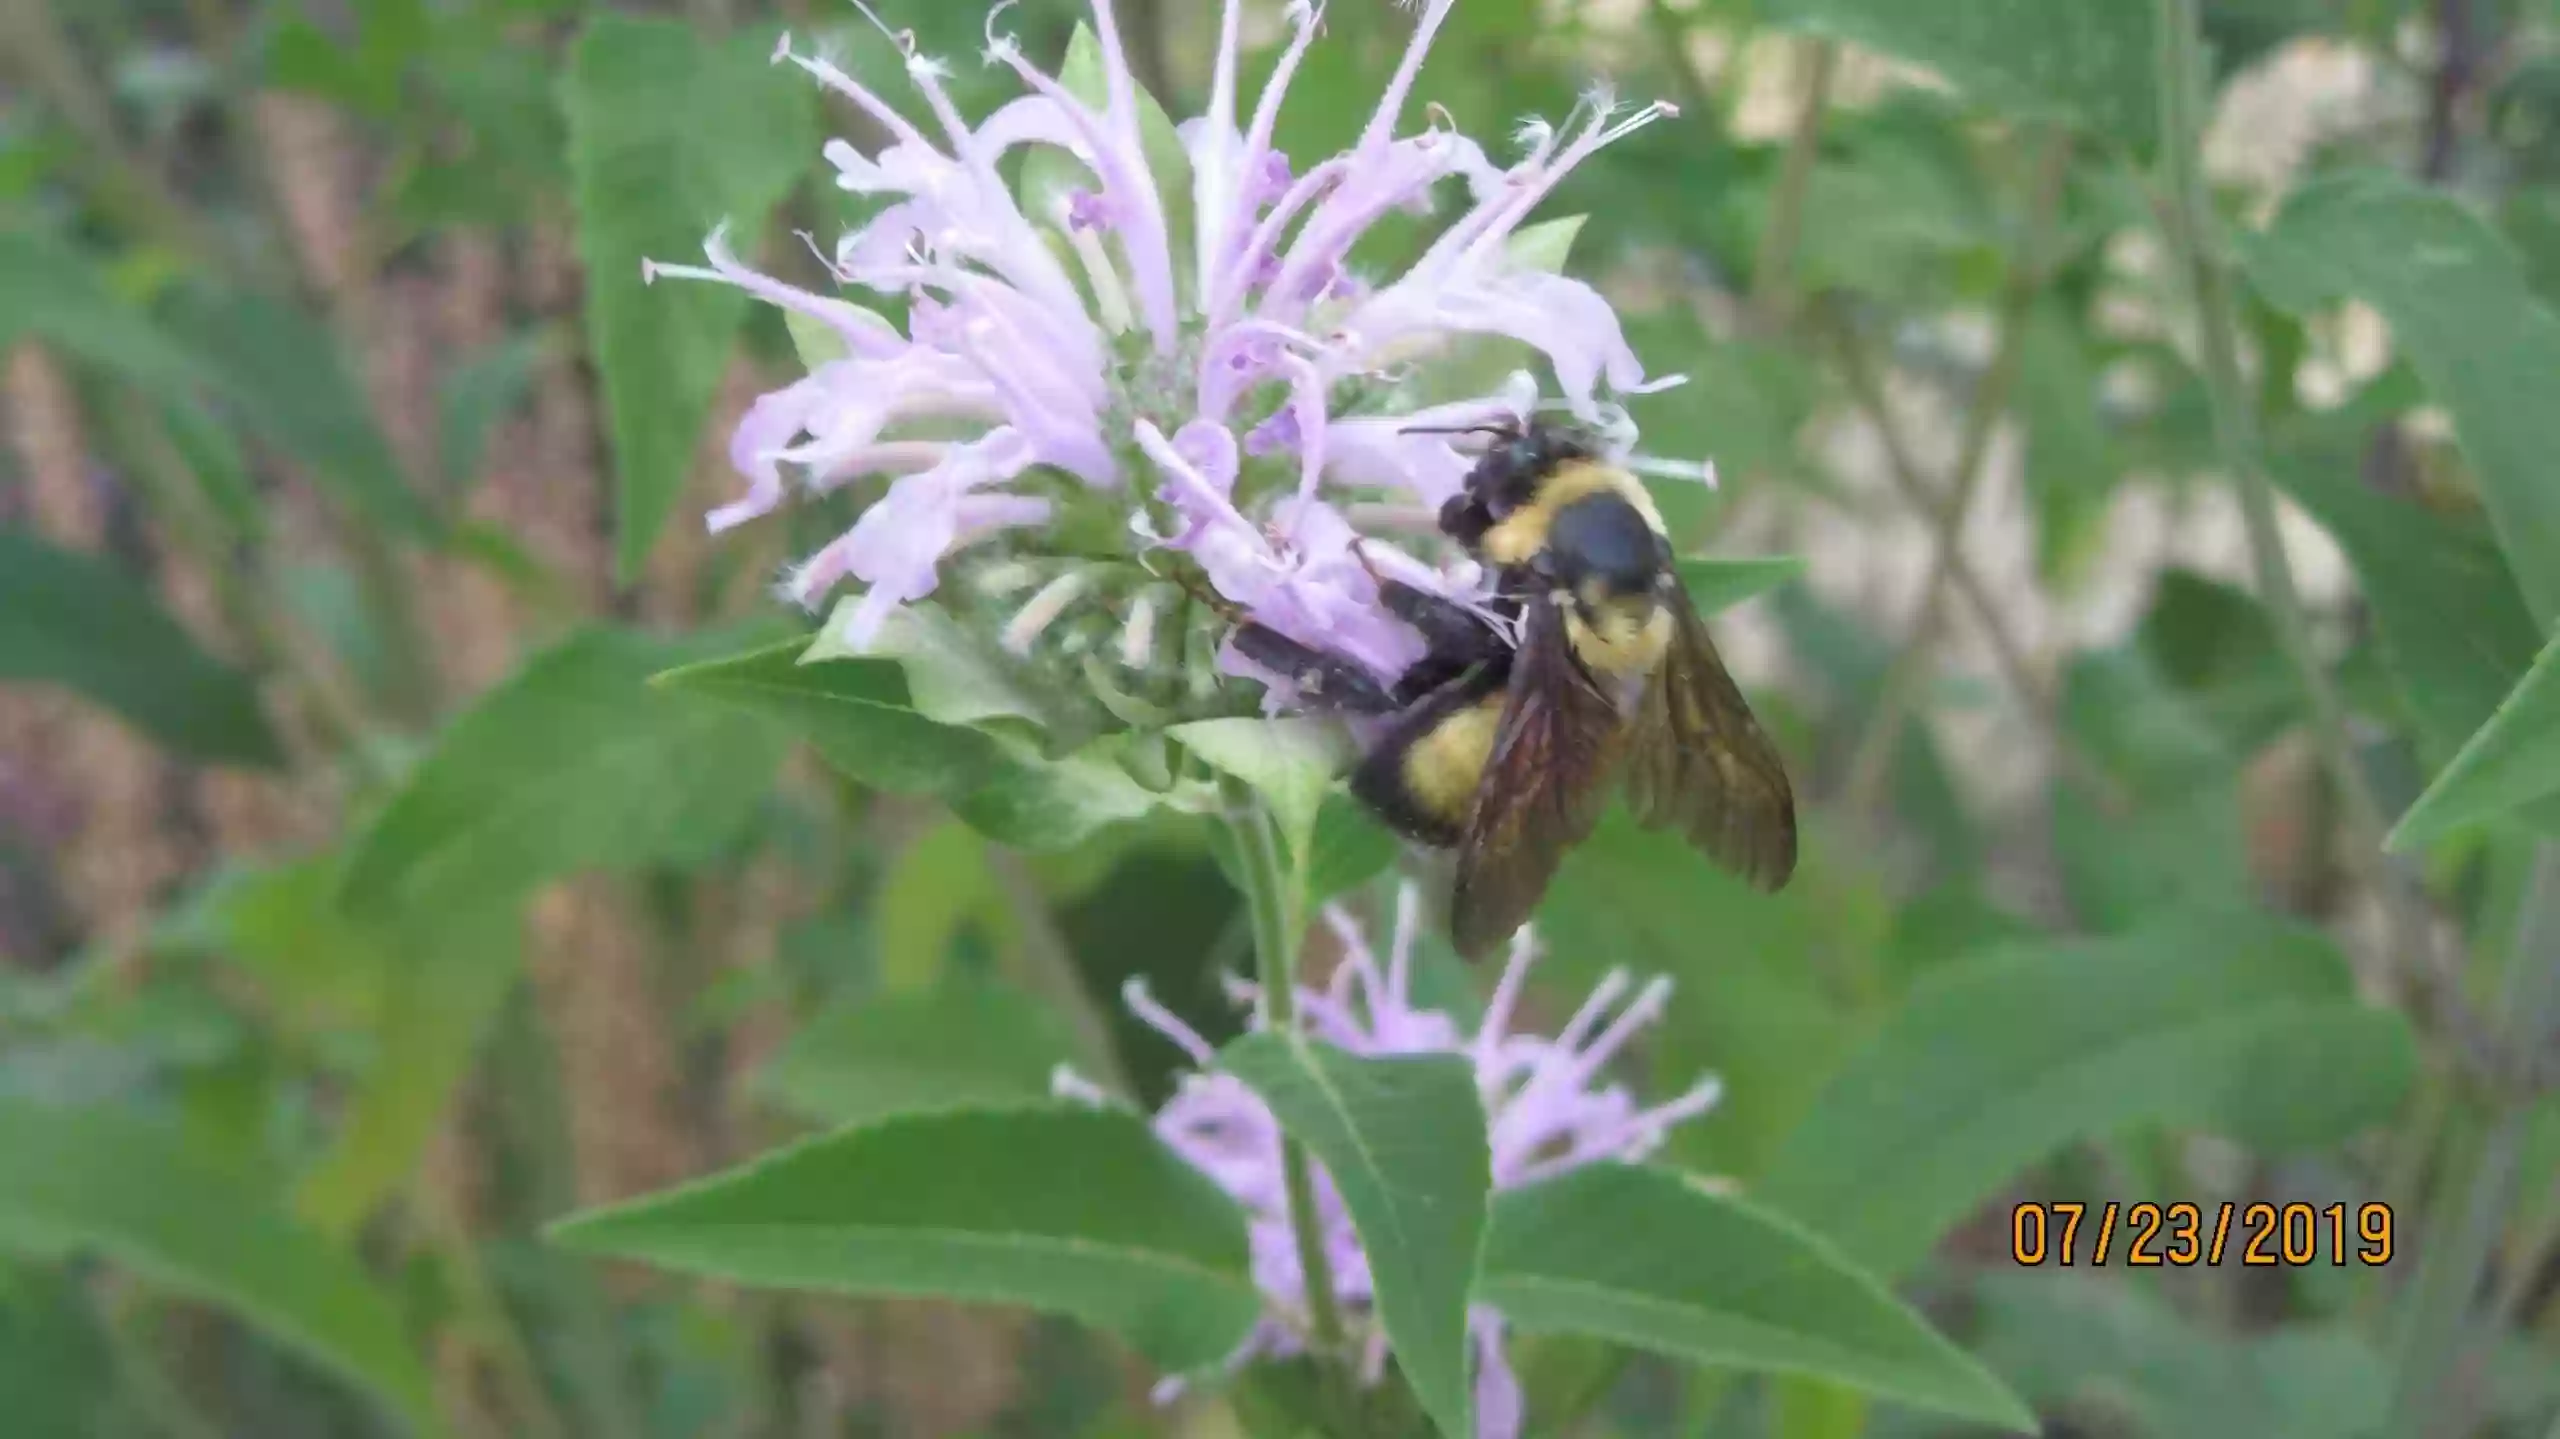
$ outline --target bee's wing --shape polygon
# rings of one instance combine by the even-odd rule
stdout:
[[[1647,686],[1634,725],[1626,784],[1631,808],[1644,827],[1675,829],[1711,857],[1765,891],[1781,889],[1791,877],[1797,858],[1795,807],[1786,769],[1725,667],[1684,586],[1675,579],[1669,596],[1675,632],[1661,668]]]
[[[1512,936],[1532,914],[1567,850],[1588,836],[1606,799],[1605,779],[1618,750],[1624,723],[1616,702],[1596,685],[1572,653],[1560,608],[1540,600],[1528,604],[1502,717],[1458,850],[1451,914],[1452,941],[1461,955],[1472,958]]]

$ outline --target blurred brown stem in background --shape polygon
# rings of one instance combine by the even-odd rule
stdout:
[[[1871,711],[1852,746],[1839,791],[1851,822],[1879,829],[1882,787],[1906,720],[1934,671],[1934,651],[1955,577],[1965,524],[1985,477],[1992,445],[2005,414],[2020,365],[2026,316],[2048,280],[2071,142],[2067,134],[2055,131],[2037,142],[2031,173],[2027,216],[2002,285],[1992,358],[1978,381],[1944,493],[1948,497],[1932,512],[1930,562],[1912,621],[1881,683]]]
[[[1748,313],[1751,326],[1756,333],[1774,334],[1784,330],[1794,307],[1793,266],[1802,231],[1804,209],[1820,147],[1821,130],[1839,60],[1838,46],[1826,41],[1799,41],[1796,53],[1803,58],[1806,71],[1798,115],[1781,162],[1780,172],[1756,251]],[[1682,70],[1690,69],[1684,48],[1679,58]]]
[[[1932,552],[1946,564],[1946,573],[1966,603],[2008,687],[2045,740],[2058,766],[2112,809],[2125,803],[2124,787],[2092,760],[2061,720],[2058,687],[2039,672],[2010,625],[2008,614],[1960,543],[1944,543]],[[1900,421],[1896,418],[1865,348],[1845,318],[1831,316],[1824,322],[1854,404],[1877,436],[1887,459],[1886,472],[1905,503],[1940,535],[1961,522],[1954,505],[1963,496],[1943,497],[1932,493]]]

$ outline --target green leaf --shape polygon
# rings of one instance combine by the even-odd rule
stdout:
[[[2540,379],[2560,371],[2560,320],[2534,296],[2520,261],[2496,233],[2452,198],[2405,179],[2378,171],[2324,177],[2296,192],[2265,233],[2239,236],[2241,258],[2253,283],[2272,301],[2298,313],[2347,296],[2363,300],[2382,314],[2430,393],[2450,412],[2461,446],[2476,473],[2509,563],[2541,628],[2560,618],[2560,488],[2550,483],[2549,457],[2560,450],[2560,409],[2549,404]]]
[[[2560,636],[2540,652],[2522,680],[2399,820],[2386,840],[2386,848],[2405,853],[2453,831],[2497,817],[2560,791]]]
[[[606,14],[592,20],[576,46],[562,88],[580,253],[588,283],[589,342],[600,372],[617,477],[617,572],[626,582],[636,576],[678,498],[747,303],[743,293],[726,286],[692,281],[644,289],[643,260],[692,260],[713,226],[736,221],[741,248],[797,177],[818,159],[812,86],[770,67],[771,36],[751,33],[709,43],[685,23]]]
[[[2322,937],[2257,917],[2221,915],[2171,921],[2111,939],[2013,945],[1932,971],[1831,1085],[1782,1148],[1755,1194],[1835,1240],[1858,1261],[1887,1275],[1899,1273],[2000,1185],[2062,1144],[2153,1123],[2203,1127],[2269,1150],[2334,1143],[2391,1114],[2411,1080],[2415,1054],[2405,1019],[2357,1001],[2347,967]]]
[[[283,759],[279,742],[269,727],[253,679],[207,656],[181,627],[151,602],[147,584],[85,555],[49,546],[24,530],[0,530],[0,680],[61,684],[111,710],[175,754],[215,762],[273,767]]]
[[[1117,735],[1094,741],[1084,749],[1055,760],[1042,759],[1031,747],[1010,740],[999,742],[1009,762],[984,783],[950,802],[956,814],[987,837],[1022,850],[1052,851],[1074,848],[1107,826],[1144,817],[1176,798],[1149,789],[1135,781],[1119,756],[1127,746],[1150,737]]]
[[[1975,1289],[1982,1314],[1981,1354],[2016,1387],[2053,1413],[2100,1402],[2129,1421],[2125,1432],[2185,1439],[2329,1439],[2370,1433],[2389,1402],[2390,1365],[2367,1340],[2347,1329],[2295,1324],[2242,1337],[2190,1323],[2160,1298],[2094,1274],[2011,1273],[1982,1276]]]
[[[444,483],[451,493],[465,493],[477,478],[487,444],[495,429],[524,403],[545,344],[539,333],[525,333],[494,343],[447,370],[438,382],[438,455]]]
[[[973,790],[1003,767],[1004,757],[994,738],[979,731],[926,718],[911,706],[906,675],[897,660],[871,657],[818,658],[804,637],[667,671],[653,678],[654,687],[750,709],[785,723],[807,740],[832,764],[858,781],[895,792],[953,796]]]
[[[824,365],[850,356],[851,349],[843,334],[824,321],[800,311],[785,311],[784,318],[786,329],[804,369],[813,373]]]
[[[294,1208],[307,1221],[333,1236],[350,1234],[415,1170],[464,1085],[489,1028],[522,972],[523,948],[517,907],[503,905],[428,918],[368,915],[357,921],[362,936],[380,947],[388,970],[378,1024],[377,1047],[337,1124],[335,1138],[295,1185]],[[312,914],[305,929],[325,929],[330,921]]]
[[[13,228],[0,234],[0,351],[9,350],[23,337],[33,337],[169,399],[189,395],[208,377],[186,350],[108,288],[93,265],[78,251],[30,229]]]
[[[264,542],[268,533],[262,498],[247,458],[233,433],[192,401],[172,401],[159,406],[159,414],[171,446],[227,532],[227,537],[242,542]]]
[[[1014,731],[1035,736],[1062,726],[1040,699],[1017,684],[993,646],[966,631],[940,609],[910,605],[891,614],[867,651],[848,644],[843,637],[859,599],[849,596],[837,604],[805,658],[810,662],[835,658],[883,658],[895,660],[903,669],[915,711],[945,725],[995,728],[994,722],[1021,721]],[[1087,736],[1052,740],[1050,753],[1062,753]]]
[[[1474,1434],[1465,1311],[1485,1230],[1490,1173],[1485,1120],[1471,1065],[1451,1055],[1361,1057],[1294,1035],[1258,1031],[1234,1041],[1221,1052],[1218,1065],[1258,1093],[1288,1134],[1300,1141],[1334,1180],[1369,1263],[1380,1318],[1403,1373],[1441,1432],[1454,1438]]]
[[[9,1396],[11,1421],[21,1432],[36,1435],[108,1435],[122,1432],[114,1424],[120,1380],[107,1339],[90,1314],[94,1304],[80,1276],[25,1267],[0,1270],[0,1393]]]
[[[1777,1215],[1711,1192],[1669,1170],[1604,1162],[1502,1194],[1495,1202],[1478,1295],[1524,1331],[1587,1334],[1697,1364],[1815,1377],[1938,1413],[2033,1434],[2032,1414],[1993,1377],[1829,1244]]]
[[[2017,382],[2018,415],[2028,446],[2020,470],[2032,504],[2039,573],[2051,581],[2075,577],[2103,540],[2107,505],[2120,469],[2103,416],[2099,369],[2074,311],[2059,300],[2049,297],[2033,306],[2021,330]]]
[[[1319,904],[1379,876],[1392,866],[1401,846],[1398,838],[1344,791],[1337,790],[1327,795],[1313,826],[1308,871],[1308,903]]]
[[[994,929],[1012,929],[1011,914],[989,864],[987,838],[957,820],[945,818],[908,840],[886,867],[875,892],[873,926],[878,982],[891,992],[928,990],[943,976],[952,947],[973,917],[984,917]]]
[[[1890,301],[1931,304],[1956,282],[1957,264],[1966,257],[1991,252],[2002,241],[1994,199],[1980,177],[1983,169],[1965,135],[1975,118],[1945,97],[1906,94],[1889,99],[1869,113],[1835,117],[1828,156],[1812,170],[1803,199],[1800,283],[1809,291],[1845,288]]]
[[[736,643],[736,635],[715,633],[677,641],[601,629],[575,635],[537,656],[454,722],[360,839],[350,863],[344,897],[355,905],[457,904],[514,896],[564,874],[702,857],[726,842],[761,800],[784,756],[787,738],[766,720],[680,694],[649,692],[648,676],[695,654]]]
[[[1309,718],[1231,718],[1197,721],[1174,726],[1167,732],[1210,766],[1247,784],[1268,806],[1293,856],[1308,856],[1319,809],[1349,759],[1348,740],[1337,724]]]
[[[1073,1036],[1056,1014],[1010,988],[959,973],[947,973],[936,987],[923,992],[879,995],[824,1014],[797,1034],[760,1077],[758,1086],[798,1114],[824,1124],[863,1124],[905,1111],[1035,1101],[1048,1097],[1052,1072],[1075,1057]]]
[[[2381,657],[2413,720],[2420,750],[2432,764],[2442,765],[2482,726],[2531,664],[2539,643],[2537,627],[2485,521],[2477,515],[2445,515],[2366,486],[2350,453],[2331,451],[2278,456],[2270,464],[2278,483],[2338,542],[2353,567],[2377,631]]]
[[[268,1197],[150,1121],[111,1109],[54,1110],[0,1100],[0,1248],[44,1257],[68,1248],[96,1250],[158,1284],[223,1307],[365,1391],[422,1433],[436,1428],[428,1381],[391,1301],[350,1257],[290,1222]]]
[[[1677,570],[1699,615],[1709,618],[1801,576],[1807,567],[1803,556],[1727,557],[1697,556],[1677,560]]]
[[[2170,567],[2156,576],[2151,606],[2142,621],[2136,642],[2168,687],[2183,697],[2235,755],[2254,754],[2301,716],[2300,685],[2283,654],[2271,617],[2250,593],[2181,567]]]
[[[1588,217],[1577,213],[1518,228],[1505,243],[1506,265],[1512,269],[1562,273],[1569,258],[1575,240]]]
[[[570,1218],[551,1232],[564,1245],[751,1284],[868,1295],[932,1296],[1017,1305],[1069,1315],[1117,1333],[1159,1366],[1178,1373],[1215,1364],[1243,1341],[1262,1304],[1249,1275],[1243,1214],[1225,1195],[1161,1144],[1138,1115],[1120,1110],[1051,1105],[1007,1110],[957,1110],[899,1117],[817,1139],[688,1186]]]
[[[1929,68],[1986,104],[2018,114],[2074,120],[2137,147],[2150,145],[2157,132],[2151,9],[2119,0],[1875,0],[1770,0],[1758,14],[1770,23],[1850,42]]]
[[[2062,721],[2080,749],[2115,780],[2125,803],[2107,804],[2080,784],[2059,786],[2050,793],[2055,848],[2072,908],[2094,929],[2113,931],[2145,926],[2166,909],[2245,908],[2250,902],[2245,837],[2236,788],[2237,761],[2226,741],[2161,677],[2145,649],[2130,647],[2075,655],[2063,680]]]
[[[856,780],[890,791],[936,795],[987,837],[1024,848],[1060,849],[1074,846],[1106,824],[1145,815],[1169,800],[1138,785],[1114,757],[1129,736],[1109,736],[1055,760],[1043,758],[1031,740],[931,717],[913,705],[920,676],[940,676],[944,715],[968,714],[987,721],[1019,718],[996,679],[957,660],[939,667],[880,657],[848,655],[822,638],[816,644],[797,639],[673,670],[656,678],[658,687],[777,719],[811,742],[829,762]]]
[[[435,538],[438,520],[411,486],[334,338],[317,319],[298,308],[253,292],[188,289],[173,294],[164,318],[194,350],[214,392],[235,408],[248,428],[299,460],[313,483],[359,518],[404,539],[423,542]]]
[[[1891,912],[1863,891],[1873,881],[1832,871],[1822,845],[1808,847],[1805,866],[1782,896],[1766,896],[1708,862],[1676,836],[1641,830],[1621,806],[1610,814],[1560,870],[1536,923],[1549,951],[1539,962],[1538,983],[1568,1012],[1615,967],[1673,978],[1678,996],[1646,1038],[1656,1088],[1677,1092],[1708,1070],[1724,1078],[1727,1097],[1708,1114],[1671,1132],[1670,1151],[1680,1163],[1748,1177],[1757,1175],[1864,1026],[1838,991],[1855,988],[1885,935]]]

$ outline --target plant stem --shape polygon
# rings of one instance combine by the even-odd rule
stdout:
[[[1236,849],[1254,929],[1257,979],[1268,1031],[1294,1033],[1298,1023],[1295,986],[1299,943],[1306,924],[1304,863],[1285,855],[1268,810],[1247,787],[1231,779],[1223,782],[1226,821]],[[1293,1236],[1301,1266],[1313,1349],[1329,1364],[1342,1357],[1344,1331],[1319,1219],[1311,1164],[1301,1144],[1284,1135],[1282,1143],[1283,1174]]]
[[[2201,56],[2196,0],[2157,0],[2157,81],[2162,119],[2165,198],[2161,219],[2172,255],[2189,283],[2215,438],[2239,500],[2260,595],[2309,703],[2311,738],[2343,801],[2351,864],[2382,896],[2395,962],[2412,973],[2476,1068],[2497,1068],[2486,1034],[2460,993],[2458,976],[2439,969],[2433,958],[2423,897],[2406,871],[2382,853],[2386,827],[2379,803],[2353,750],[2342,702],[2311,644],[2305,611],[2281,543],[2274,490],[2261,464],[2254,402],[2240,368],[2228,276],[2210,227],[2212,220],[2199,162]]]
[[[2446,1384],[2463,1357],[2465,1332],[2481,1332],[2466,1322],[2516,1197],[2518,1169],[2534,1108],[2529,1089],[2510,1093],[2480,1148],[2448,1238],[2425,1255],[2408,1301],[2390,1434],[2465,1434],[2475,1386]],[[2541,843],[2500,988],[2499,1011],[2509,1017],[2513,1054],[2532,1055],[2560,1020],[2560,844]]]
[[[1019,932],[1019,976],[1025,989],[1062,1011],[1074,1032],[1081,1062],[1090,1067],[1092,1079],[1122,1096],[1136,1095],[1113,1041],[1107,1013],[1094,1001],[1046,894],[1018,852],[991,842],[986,849],[988,869],[1011,910]]]
[[[1752,324],[1763,333],[1775,332],[1786,323],[1791,302],[1793,261],[1802,234],[1803,214],[1812,172],[1819,155],[1821,125],[1838,62],[1837,45],[1819,40],[1804,42],[1798,53],[1807,56],[1807,71],[1800,109],[1785,152],[1767,218],[1755,256],[1749,308]]]
[[[1968,413],[1946,500],[1934,513],[1932,562],[1910,632],[1882,681],[1879,698],[1852,754],[1842,789],[1851,815],[1870,815],[1917,690],[1929,673],[1929,651],[1942,621],[1966,521],[1981,485],[1992,444],[2019,371],[2026,317],[2043,286],[2070,153],[2069,135],[2057,131],[2045,139],[2036,158],[2026,228],[2004,282],[1993,356],[1981,379]]]

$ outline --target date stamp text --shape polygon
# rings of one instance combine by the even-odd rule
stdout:
[[[2380,1266],[2389,1263],[2395,1251],[2395,1220],[2390,1204],[2218,1203],[2019,1202],[2012,1210],[2012,1259],[2022,1267],[2124,1264],[2131,1267],[2241,1264],[2249,1267]]]

